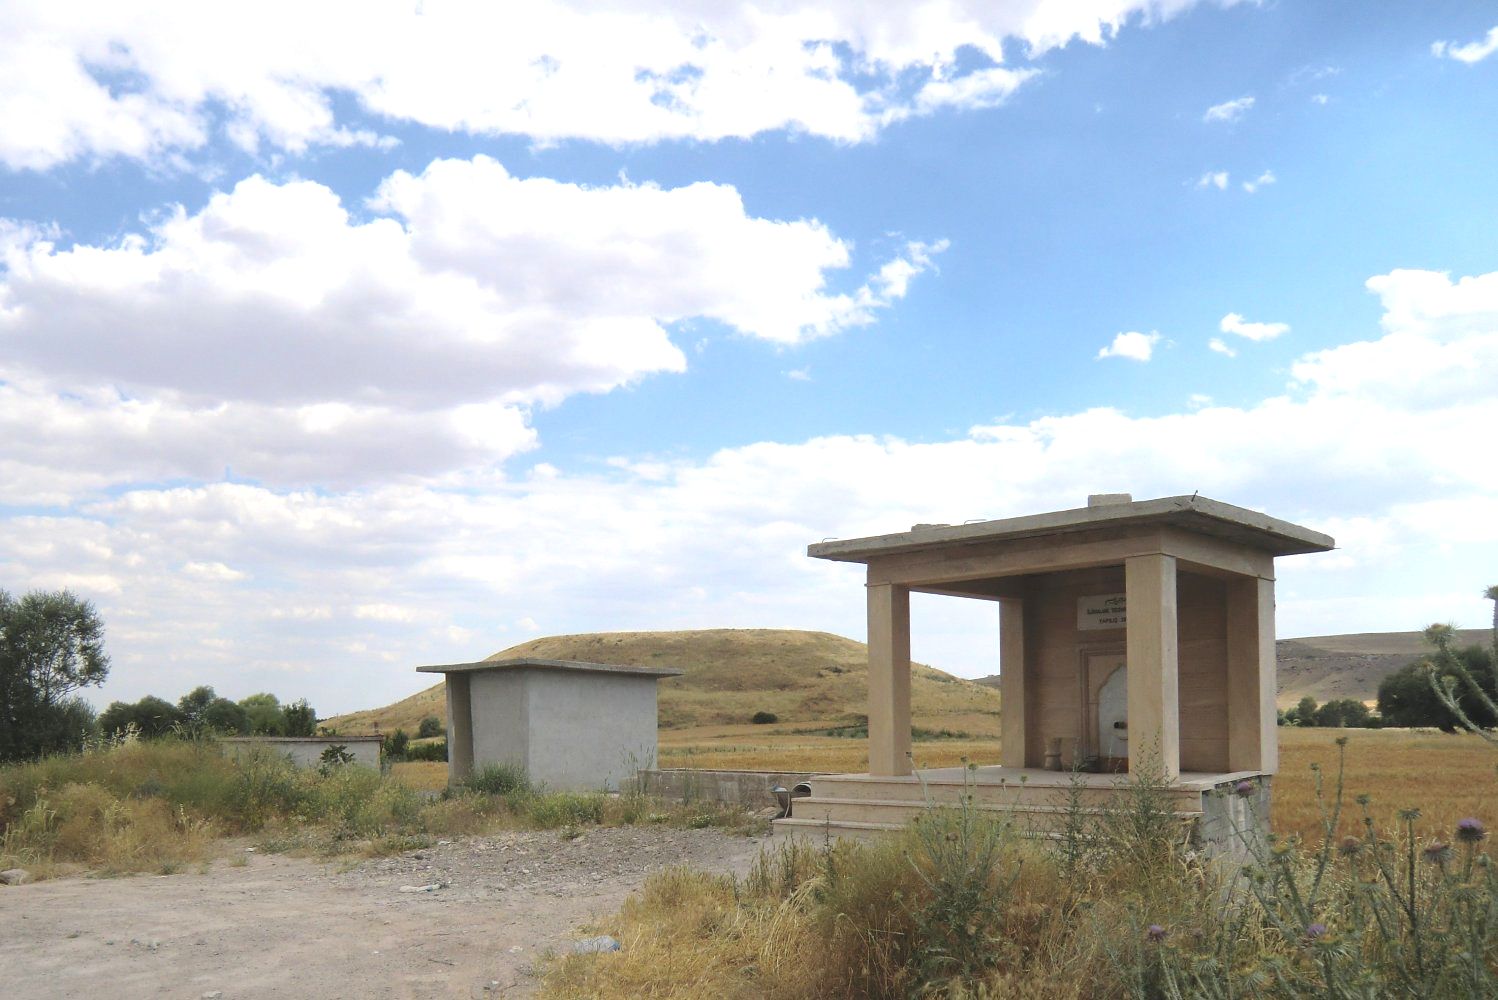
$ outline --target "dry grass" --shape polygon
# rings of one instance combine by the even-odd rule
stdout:
[[[447,787],[448,779],[448,766],[445,762],[414,761],[396,763],[391,766],[390,773],[392,779],[415,791],[441,791]]]

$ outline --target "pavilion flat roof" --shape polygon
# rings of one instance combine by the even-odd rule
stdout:
[[[646,667],[578,661],[534,658],[513,658],[498,660],[485,660],[467,663],[420,666],[416,668],[418,672],[437,673],[462,673],[492,670],[514,670],[527,668],[613,674],[659,678],[679,676],[685,672],[678,668]]]
[[[987,542],[1015,540],[1112,528],[1174,527],[1224,539],[1279,556],[1332,550],[1336,544],[1331,536],[1257,512],[1197,495],[1095,505],[1054,512],[953,525],[916,525],[910,531],[860,538],[831,540],[807,546],[809,557],[863,563],[880,556],[920,550],[932,550]]]

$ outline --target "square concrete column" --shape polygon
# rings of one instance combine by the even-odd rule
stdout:
[[[472,772],[474,759],[470,677],[467,673],[453,672],[445,675],[445,684],[448,724],[448,742],[449,784],[457,784],[468,778]]]
[[[869,671],[869,774],[881,776],[898,776],[911,774],[911,694],[909,588],[900,585],[872,584],[867,587]]]
[[[1023,601],[1015,599],[1003,599],[1000,607],[1001,766],[1021,769],[1026,766],[1027,738],[1027,726],[1024,609]]]
[[[1176,558],[1155,554],[1128,558],[1125,562],[1127,621],[1126,627],[1127,699],[1130,769],[1137,772],[1146,768],[1167,780],[1176,780],[1180,774]]]
[[[1271,774],[1277,771],[1276,662],[1274,604],[1274,581],[1255,577],[1240,577],[1230,581],[1227,587],[1227,669],[1228,767],[1230,771],[1256,771]]]

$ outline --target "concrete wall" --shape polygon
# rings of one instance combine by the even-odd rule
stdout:
[[[473,769],[480,769],[487,764],[511,764],[529,770],[526,687],[529,671],[497,670],[469,672],[471,729],[473,750],[472,763]]]
[[[1124,628],[1078,631],[1075,604],[1081,596],[1125,591],[1124,567],[1119,566],[1039,575],[1028,579],[1024,604],[1027,724],[1025,766],[1041,767],[1048,739],[1061,737],[1064,766],[1072,766],[1072,749],[1090,720],[1085,700],[1105,678],[1083,676],[1087,653],[1123,652],[1127,635]],[[1228,770],[1227,709],[1227,633],[1225,584],[1220,579],[1181,570],[1177,578],[1178,612],[1180,765],[1183,771],[1219,772]]]
[[[304,767],[318,767],[321,763],[321,756],[329,746],[342,746],[353,758],[353,763],[378,769],[381,763],[380,753],[382,740],[378,737],[334,737],[230,737],[219,740],[226,753],[235,759],[258,750],[278,753],[290,758],[294,764]]]
[[[637,777],[640,788],[645,794],[664,800],[685,802],[708,801],[739,805],[751,810],[780,805],[771,789],[778,786],[790,790],[817,775],[810,772],[781,772],[692,769],[642,769]]]
[[[604,673],[534,669],[526,670],[528,750],[527,770],[532,780],[552,788],[586,790],[603,788],[615,791],[632,779],[639,768],[654,766],[657,748],[657,682],[656,678]]]
[[[528,667],[469,671],[473,767],[481,770],[486,764],[507,763],[523,767],[531,781],[555,790],[616,790],[632,781],[638,768],[654,766],[657,747],[657,677],[618,673]],[[449,719],[449,734],[458,730]]]

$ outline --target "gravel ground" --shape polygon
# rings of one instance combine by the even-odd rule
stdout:
[[[109,879],[67,878],[0,889],[0,995],[10,998],[180,997],[185,998],[404,998],[530,996],[536,984],[530,972],[537,957],[583,936],[581,925],[615,911],[652,871],[676,865],[743,874],[764,841],[711,830],[627,827],[588,829],[579,840],[562,840],[556,832],[518,832],[439,842],[433,847],[351,866],[244,851],[244,865],[219,860],[203,873]]]

